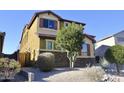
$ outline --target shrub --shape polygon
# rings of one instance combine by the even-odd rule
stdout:
[[[113,46],[107,49],[107,51],[105,53],[105,57],[107,61],[111,63],[115,63],[116,64],[117,74],[119,75],[120,74],[120,70],[119,66],[120,64],[124,64],[124,46],[118,45],[114,45],[116,46]]]
[[[38,56],[37,65],[40,69],[41,70],[45,72],[47,72],[51,71],[54,67],[55,58],[54,54],[50,53],[43,53]]]
[[[101,67],[97,67],[93,66],[94,67],[87,67],[84,72],[84,76],[86,76],[86,78],[90,81],[95,81],[93,82],[98,81],[102,81],[103,77],[104,79],[105,72]]]
[[[22,66],[18,63],[20,62],[18,62],[13,59],[4,58],[0,58],[0,79],[3,80],[9,80],[14,79],[14,77],[19,71],[20,73],[21,67]]]
[[[109,63],[104,57],[100,59],[100,64],[103,69],[108,69],[109,67]]]

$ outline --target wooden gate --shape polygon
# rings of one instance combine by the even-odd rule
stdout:
[[[25,66],[26,62],[30,62],[30,53],[26,52],[28,53],[19,53],[19,61],[22,67]]]

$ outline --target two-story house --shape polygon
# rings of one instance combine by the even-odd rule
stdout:
[[[21,39],[20,44],[20,49],[19,53],[22,54],[23,57],[20,58],[22,64],[26,63],[24,62],[30,59],[31,60],[36,61],[39,54],[43,52],[49,51],[50,52],[54,52],[56,60],[58,61],[58,59],[60,64],[61,62],[59,61],[66,61],[66,59],[63,53],[65,53],[61,50],[56,49],[55,45],[55,41],[57,32],[58,31],[64,26],[65,27],[69,26],[67,25],[73,22],[80,25],[81,24],[84,28],[85,24],[80,22],[64,19],[58,15],[51,11],[42,11],[44,12],[39,12],[35,13],[30,22],[30,23],[25,26],[23,30]],[[84,35],[84,42],[86,42],[82,44],[82,47],[81,52],[79,56],[82,57],[87,57],[94,58],[94,50],[95,36],[89,35],[87,34],[82,34],[82,36]],[[29,56],[28,54],[30,54],[30,57],[25,56],[23,55],[27,55]],[[25,60],[22,60],[23,59]]]

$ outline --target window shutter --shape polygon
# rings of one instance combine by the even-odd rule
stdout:
[[[41,18],[40,17],[39,27],[43,27],[43,20],[45,19]]]
[[[57,29],[57,21],[54,21],[54,27],[56,31]]]
[[[89,57],[90,55],[90,44],[87,44],[87,51]]]

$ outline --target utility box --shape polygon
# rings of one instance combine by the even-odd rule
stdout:
[[[30,72],[28,72],[28,82],[32,82],[34,79],[34,73]]]

